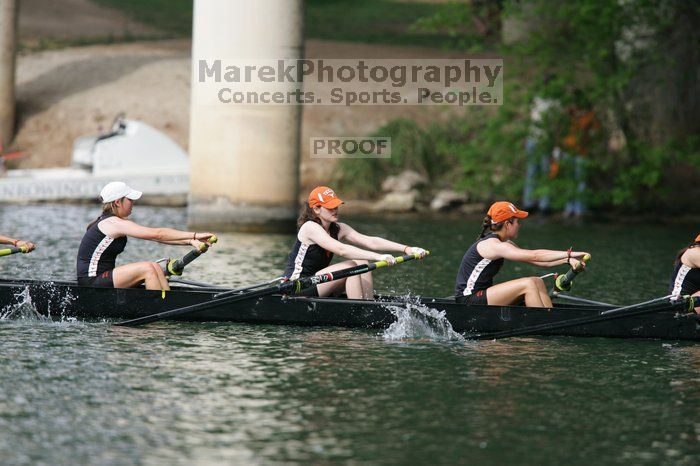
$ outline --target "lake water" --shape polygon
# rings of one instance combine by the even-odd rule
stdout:
[[[110,322],[48,321],[27,313],[0,320],[0,465],[112,464],[187,465],[312,463],[397,464],[697,464],[700,459],[700,346],[689,342],[584,338],[526,338],[475,343],[444,331],[388,331],[221,324],[157,323],[138,329],[114,327]],[[533,218],[524,222],[518,243],[525,247],[589,250],[594,256],[589,269],[576,280],[574,294],[604,301],[630,303],[664,295],[675,251],[697,234],[697,225],[667,227],[650,225],[569,225]],[[427,259],[375,272],[377,291],[443,296],[450,295],[461,256],[478,232],[480,220],[448,217],[422,219],[355,217],[348,221],[361,231],[428,248],[433,252]],[[40,246],[34,253],[0,258],[1,277],[73,279],[76,250],[86,223],[97,215],[96,206],[44,206],[0,207],[0,233],[33,239]],[[220,234],[220,244],[187,268],[186,278],[234,286],[261,281],[279,275],[292,242],[292,236]],[[123,256],[126,261],[180,256],[188,250],[131,239]],[[185,210],[135,207],[134,219],[146,225],[185,227]],[[547,271],[508,263],[501,274],[502,279]]]

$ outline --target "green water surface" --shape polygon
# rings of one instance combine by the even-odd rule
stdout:
[[[148,465],[309,464],[697,464],[700,459],[700,346],[689,342],[561,337],[475,342],[438,332],[399,333],[383,331],[224,324],[159,323],[138,329],[114,327],[110,322],[47,322],[24,310],[3,310],[0,322],[0,465],[144,464]],[[533,218],[524,222],[519,243],[525,247],[573,248],[593,253],[591,265],[574,286],[578,296],[628,304],[666,294],[674,252],[697,234],[696,226],[626,225],[569,225]],[[429,248],[433,253],[427,260],[376,272],[377,291],[444,296],[452,293],[455,273],[463,253],[478,232],[479,220],[455,217],[393,218],[349,218],[358,230]],[[31,254],[0,259],[2,277],[72,279],[76,250],[86,223],[97,214],[94,206],[40,206],[0,209],[0,233],[34,239],[40,247]],[[293,240],[290,236],[222,234],[220,243],[187,270],[188,278],[229,285],[240,285],[278,276]],[[136,207],[134,217],[143,224],[185,227],[185,210]],[[187,250],[130,239],[123,260],[180,256]],[[508,263],[499,277],[504,279],[546,271]]]

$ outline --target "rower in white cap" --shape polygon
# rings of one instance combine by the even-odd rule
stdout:
[[[78,284],[84,286],[127,288],[144,284],[146,289],[159,290],[169,290],[169,284],[162,269],[157,263],[145,261],[116,266],[116,257],[125,249],[128,236],[173,245],[190,245],[201,249],[203,241],[208,243],[214,234],[205,232],[189,232],[166,228],[153,228],[139,225],[127,218],[132,214],[133,203],[142,196],[142,192],[131,188],[121,181],[115,181],[107,184],[100,193],[103,204],[103,213],[89,224],[80,245],[77,260],[77,276]]]

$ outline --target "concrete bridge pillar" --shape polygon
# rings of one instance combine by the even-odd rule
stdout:
[[[15,127],[15,73],[16,61],[18,0],[0,0],[0,143],[9,144],[13,138]]]
[[[210,104],[197,97],[200,60],[241,60],[301,58],[303,53],[303,0],[194,0],[192,90],[189,151],[191,164],[188,221],[192,228],[222,231],[280,232],[294,230],[299,186],[299,161],[301,110],[300,105],[274,105]]]

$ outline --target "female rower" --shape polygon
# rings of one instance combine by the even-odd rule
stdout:
[[[308,201],[302,208],[297,223],[298,230],[297,239],[289,256],[284,274],[288,279],[292,280],[347,268],[371,261],[385,260],[392,266],[395,262],[392,255],[373,252],[378,250],[399,252],[403,254],[427,254],[424,249],[401,244],[379,237],[363,235],[344,223],[338,222],[338,209],[343,202],[330,187],[320,186],[312,190],[308,197]],[[321,284],[303,291],[303,294],[314,296],[338,295],[344,291],[350,299],[372,299],[374,295],[372,275],[368,272],[363,274]],[[334,254],[351,259],[330,266]],[[360,247],[344,244],[345,241],[353,243]]]
[[[679,252],[675,260],[674,269],[670,282],[670,293],[675,296],[682,296],[691,295],[695,297],[700,297],[700,235],[698,235],[693,243]],[[700,301],[695,308],[695,312],[700,314]]]
[[[103,212],[98,218],[89,224],[80,244],[77,260],[77,280],[79,285],[102,287],[127,288],[145,284],[145,289],[156,290],[170,290],[168,282],[160,265],[154,262],[137,262],[116,267],[116,257],[124,250],[129,236],[173,245],[189,245],[198,248],[213,236],[211,233],[198,233],[181,231],[169,228],[152,228],[139,225],[127,218],[131,215],[134,202],[140,198],[142,193],[131,188],[122,182],[109,182],[100,193],[103,203]]]
[[[25,247],[26,250],[22,252],[29,252],[35,249],[35,244],[29,241],[16,239],[11,238],[6,236],[0,235],[0,244],[10,244],[16,247]]]
[[[528,263],[543,267],[550,267],[569,263],[576,268],[580,262],[575,258],[581,258],[588,253],[582,252],[559,251],[542,249],[534,250],[521,249],[511,241],[517,237],[520,226],[520,220],[528,217],[528,212],[517,209],[511,202],[500,201],[492,205],[483,221],[483,229],[476,242],[469,247],[462,260],[456,281],[455,290],[457,302],[470,304],[511,305],[524,301],[527,307],[552,307],[552,303],[542,279],[537,277],[525,277],[493,285],[493,279],[503,265],[504,259]]]

